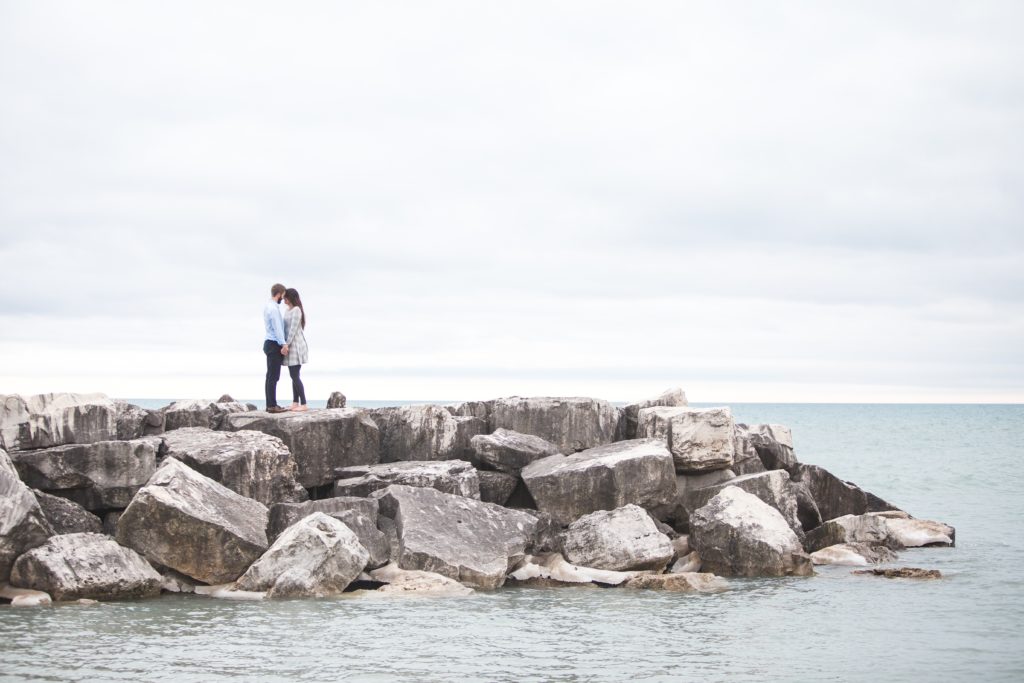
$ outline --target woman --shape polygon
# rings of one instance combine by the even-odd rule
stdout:
[[[286,345],[287,352],[284,363],[288,368],[291,377],[293,390],[293,402],[290,410],[299,412],[308,410],[304,387],[300,378],[301,366],[308,361],[308,349],[304,334],[304,329],[306,321],[304,310],[299,294],[295,288],[288,288],[285,292],[283,298],[287,308],[284,317]]]

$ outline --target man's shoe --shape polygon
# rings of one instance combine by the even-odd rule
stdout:
[[[287,412],[287,409],[283,408],[279,406],[273,406],[266,409],[266,412],[271,413],[280,413]]]

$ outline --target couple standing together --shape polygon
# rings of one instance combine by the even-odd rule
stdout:
[[[299,294],[294,288],[286,288],[281,284],[274,284],[271,289],[271,300],[267,302],[264,308],[265,339],[263,347],[267,364],[265,387],[266,411],[272,413],[308,410],[304,388],[300,378],[301,366],[308,361],[308,350],[303,330],[306,322],[304,310]],[[282,364],[288,367],[293,389],[293,403],[289,409],[278,406],[276,398],[277,384],[280,378]],[[283,299],[285,306],[283,316],[280,304]]]

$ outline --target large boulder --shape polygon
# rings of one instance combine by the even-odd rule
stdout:
[[[839,479],[824,468],[815,465],[800,464],[793,466],[792,479],[804,485],[814,500],[823,520],[828,520],[847,515],[861,515],[868,511],[867,494],[854,484]]]
[[[744,425],[738,424],[735,429],[733,438],[734,448],[734,458],[733,465],[729,468],[737,475],[753,474],[767,471]]]
[[[488,401],[475,401],[465,402],[455,405],[445,406],[447,410],[456,416],[467,417],[475,417],[480,419],[488,425],[486,432],[493,431],[489,425],[490,415],[493,408],[494,400]]]
[[[804,544],[810,553],[835,545],[853,543],[884,546],[893,549],[901,549],[900,545],[890,538],[889,530],[884,516],[872,514],[846,515],[826,521],[822,525],[806,534]]]
[[[555,444],[561,453],[571,453],[610,443],[614,440],[620,411],[607,401],[583,397],[557,398],[542,397],[530,398],[510,397],[493,400],[488,425],[493,431],[501,428],[541,437]]]
[[[813,573],[812,562],[804,552],[799,539],[780,512],[757,497],[735,486],[727,486],[702,507],[691,514],[689,542],[701,556],[703,570],[722,576],[805,576]]]
[[[782,469],[789,470],[798,464],[795,455],[791,430],[787,426],[776,424],[758,424],[750,426],[743,424],[736,424],[736,430],[744,434],[758,455],[766,470]]]
[[[234,581],[267,549],[266,531],[268,518],[267,508],[253,499],[240,495],[172,458],[167,458],[136,496],[117,522],[117,541],[143,554],[149,559],[207,584],[218,584]]]
[[[228,415],[223,426],[227,431],[254,430],[280,438],[292,453],[297,467],[296,480],[307,489],[333,484],[336,468],[379,463],[380,439],[378,427],[364,410],[345,408],[274,414],[263,412],[250,412]]]
[[[371,498],[337,497],[299,503],[279,503],[270,507],[267,533],[268,541],[272,543],[289,527],[304,518],[315,512],[323,513],[342,522],[358,536],[360,542],[369,554],[368,566],[372,568],[379,567],[390,561],[391,551],[388,539],[378,527],[378,500]]]
[[[6,451],[0,450],[0,585],[7,581],[14,561],[24,552],[43,544],[54,532],[32,491],[22,482]]]
[[[491,433],[476,435],[471,440],[474,460],[496,470],[517,475],[523,468],[536,460],[559,453],[558,446],[540,437],[500,428]]]
[[[800,538],[803,534],[803,526],[799,517],[799,509],[796,488],[785,471],[773,470],[765,472],[727,479],[719,483],[704,487],[686,491],[681,497],[683,506],[692,516],[693,512],[704,506],[719,493],[728,487],[737,487],[753,495],[774,508],[781,514],[791,528]]]
[[[559,523],[565,525],[590,512],[615,509],[632,503],[651,511],[671,507],[675,499],[675,474],[671,455],[662,441],[640,439],[619,442],[586,450],[569,456],[555,455],[535,461],[522,470],[521,476],[539,510],[549,513]]]
[[[341,593],[364,569],[369,559],[369,554],[360,543],[356,534],[340,521],[321,512],[314,512],[284,531],[260,558],[256,560],[236,582],[236,589],[244,591],[268,591],[268,597],[322,597]]]
[[[61,497],[48,494],[34,489],[33,493],[41,508],[55,535],[78,533],[103,533],[103,528],[102,520],[77,503]]]
[[[484,502],[506,505],[520,481],[518,477],[509,473],[496,471],[478,470],[477,474],[479,479],[480,493],[480,499]]]
[[[163,433],[165,429],[165,418],[163,410],[151,410],[132,404],[120,401],[115,401],[117,412],[116,440],[131,440]]]
[[[645,570],[663,571],[675,553],[670,539],[658,530],[655,522],[643,508],[630,504],[610,511],[597,511],[584,516],[569,525],[562,537],[562,547],[566,559],[573,564],[599,569],[616,571]]]
[[[690,411],[688,407],[677,407],[655,406],[641,409],[637,415],[634,430],[637,438],[654,438],[661,439],[668,443],[670,438],[671,422],[674,417]]]
[[[120,545],[108,536],[96,533],[74,533],[50,537],[46,543],[21,555],[14,564],[11,574],[11,582],[13,586],[48,592],[56,601],[69,601],[81,599],[107,600],[152,597],[158,596],[161,590],[161,577],[145,559],[136,552]]]
[[[17,395],[1,395],[2,407],[0,414],[0,446],[8,450],[44,448],[68,444],[81,444],[118,439],[118,405],[104,394],[51,393],[24,397]]]
[[[468,460],[472,452],[470,441],[472,437],[486,431],[486,422],[472,417],[457,417],[440,405],[426,404],[379,408],[371,411],[372,418],[380,430],[381,462],[411,461]]]
[[[191,399],[174,402],[163,409],[166,431],[195,427],[210,429],[221,429],[228,415],[249,412],[249,408],[246,404],[235,401],[217,401],[202,399]]]
[[[668,442],[677,470],[681,472],[697,472],[729,468],[733,465],[734,455],[734,422],[730,408],[725,407],[702,409],[685,409],[671,416],[668,437]]]
[[[396,484],[418,487],[430,487],[446,493],[480,499],[480,482],[476,470],[469,462],[458,460],[441,461],[416,461],[394,462],[342,468],[335,471],[338,478],[334,487],[334,496],[365,497],[378,490]]]
[[[61,496],[73,500],[89,510],[124,509],[135,494],[155,472],[159,443],[157,436],[129,441],[103,441],[87,444],[72,444],[37,450],[12,452],[11,457],[21,477],[29,486],[49,492],[59,491]]]
[[[643,409],[653,407],[679,407],[688,405],[685,393],[681,388],[668,389],[658,396],[653,398],[627,405],[623,410],[620,421],[619,433],[616,440],[628,440],[636,438],[645,438],[639,429],[639,414]]]
[[[531,515],[464,497],[443,493],[434,489],[394,485],[373,494],[380,500],[381,514],[394,520],[399,542],[397,562],[400,568],[436,572],[475,588],[494,589],[502,585],[509,570],[524,556],[538,523]]]
[[[167,432],[162,438],[161,455],[176,458],[198,472],[240,494],[256,500],[268,506],[278,502],[298,502],[306,499],[308,494],[295,478],[296,466],[293,456],[281,439],[261,432],[248,431],[232,432],[213,431],[202,427],[186,427]]]

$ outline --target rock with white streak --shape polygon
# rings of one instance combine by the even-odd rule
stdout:
[[[161,452],[163,456],[176,458],[195,470],[241,495],[254,499],[268,506],[278,502],[301,502],[309,496],[295,478],[297,468],[291,452],[279,438],[256,431],[222,432],[200,427],[185,427],[168,432],[161,437],[163,443]]]
[[[624,571],[647,570],[663,571],[672,558],[675,552],[670,539],[659,531],[654,521],[644,508],[632,504],[610,511],[597,511],[584,516],[569,525],[562,537],[562,547],[566,559],[574,564],[603,570]]]
[[[314,501],[276,504],[270,507],[267,535],[271,544],[287,528],[314,512],[320,512],[339,520],[347,526],[355,533],[370,556],[367,566],[372,568],[379,567],[389,562],[392,554],[388,538],[378,527],[378,501],[372,498],[336,497]]]
[[[551,515],[558,523],[566,525],[584,515],[597,510],[612,510],[632,503],[653,512],[674,505],[676,485],[672,457],[664,443],[658,440],[638,439],[601,446],[567,456],[555,455],[535,461],[522,470],[521,476],[538,509]]]
[[[150,436],[162,434],[165,429],[165,419],[163,410],[151,410],[121,401],[114,401],[117,409],[117,418],[116,422],[117,440],[132,440]]]
[[[540,586],[580,585],[593,584],[608,586],[615,586],[623,584],[641,573],[633,571],[628,572],[599,569],[579,566],[569,563],[561,554],[552,552],[542,554],[525,556],[508,575],[509,579],[518,584]]]
[[[734,453],[734,422],[730,408],[687,409],[670,417],[668,440],[676,468],[679,472],[699,472],[729,468],[733,465]]]
[[[639,428],[639,413],[644,409],[654,407],[678,407],[688,405],[686,396],[681,388],[668,389],[660,395],[656,397],[627,405],[622,412],[619,433],[616,440],[628,440],[636,438],[646,438]]]
[[[773,470],[761,473],[732,478],[717,484],[687,491],[682,497],[684,507],[691,513],[700,508],[726,487],[733,486],[752,494],[779,511],[798,537],[802,537],[804,532],[800,521],[796,488],[786,472],[781,470]]]
[[[35,450],[12,452],[11,457],[21,477],[29,486],[48,492],[59,491],[60,495],[81,505],[89,510],[99,510],[125,508],[135,494],[155,472],[159,443],[157,436],[129,441],[103,441],[87,444],[75,444]]]
[[[14,564],[11,574],[12,586],[48,592],[56,601],[69,601],[84,598],[102,600],[154,597],[160,594],[161,577],[139,553],[122,546],[106,535],[93,533],[77,533],[50,537],[46,543],[21,555]]]
[[[236,589],[244,591],[267,591],[267,597],[322,597],[341,593],[363,570],[369,560],[369,555],[354,532],[342,522],[321,512],[315,512],[286,529],[262,556],[252,564],[236,583]]]
[[[661,439],[669,444],[672,418],[692,410],[684,406],[678,407],[655,406],[641,409],[637,415],[635,428],[636,438],[652,438]]]
[[[482,434],[472,437],[471,444],[475,460],[497,470],[515,475],[532,462],[560,452],[556,445],[540,437],[500,428],[489,434]]]
[[[810,554],[812,562],[817,565],[865,566],[882,562],[888,562],[896,559],[896,554],[886,546],[871,545],[860,543],[850,543],[829,546]]]
[[[700,555],[704,570],[722,576],[805,576],[813,573],[811,560],[804,552],[799,539],[780,512],[757,497],[735,486],[727,486],[702,507],[690,515],[690,543]]]
[[[537,397],[531,398],[510,397],[493,400],[488,424],[493,431],[502,428],[524,434],[535,435],[555,444],[561,453],[572,453],[611,443],[615,438],[620,412],[606,400],[578,397]]]
[[[55,535],[59,535],[75,533],[103,533],[103,527],[101,519],[76,503],[61,497],[48,494],[34,489],[33,493],[41,508]]]
[[[163,409],[166,431],[195,427],[215,430],[223,427],[227,416],[234,414],[249,412],[248,405],[235,401],[222,402],[203,399],[191,399],[174,402]]]
[[[403,595],[429,597],[459,597],[473,594],[474,590],[446,576],[433,572],[401,569],[396,563],[390,563],[382,567],[371,571],[369,575],[373,580],[386,583],[375,591],[382,594]]]
[[[117,523],[117,542],[141,553],[151,560],[202,582],[213,585],[235,581],[268,547],[266,532],[268,517],[267,508],[257,501],[240,495],[172,458],[167,458],[134,498]]]
[[[380,436],[378,428],[367,412],[359,409],[345,408],[274,414],[259,411],[228,415],[222,428],[228,431],[254,430],[280,438],[291,452],[296,464],[296,480],[307,489],[333,484],[336,468],[378,463],[380,455]]]
[[[468,460],[473,452],[470,442],[473,437],[486,431],[486,422],[472,417],[455,416],[442,406],[430,404],[379,408],[371,411],[372,418],[380,429],[381,449],[381,462],[415,461]]]
[[[394,520],[398,538],[398,564],[400,568],[436,572],[475,588],[494,589],[502,585],[509,570],[524,556],[538,523],[531,515],[465,497],[443,493],[431,488],[394,485],[373,494],[380,502],[381,514]]]
[[[700,573],[690,571],[656,575],[642,575],[632,578],[624,584],[626,588],[642,589],[686,593],[704,593],[719,592],[729,589],[728,581],[711,573]]]
[[[13,562],[23,553],[44,543],[54,532],[32,491],[22,482],[10,459],[5,451],[0,450],[0,584],[7,582]]]
[[[702,568],[702,563],[699,552],[693,551],[681,556],[669,568],[669,573],[677,573],[700,572]]]
[[[951,526],[940,522],[913,518],[906,518],[899,516],[885,517],[885,523],[890,536],[893,540],[895,545],[908,548],[930,546],[955,546],[955,529]]]
[[[515,490],[520,478],[516,476],[505,472],[478,470],[477,474],[480,482],[480,499],[484,502],[493,503],[504,506],[509,500]]]
[[[480,499],[480,481],[476,470],[469,462],[460,460],[414,461],[392,462],[342,468],[335,471],[338,478],[334,486],[334,496],[364,497],[393,484],[433,488],[446,493]]]
[[[44,591],[40,591],[13,587],[8,584],[0,582],[0,598],[11,601],[11,607],[31,607],[48,606],[52,604],[52,597]]]
[[[104,394],[51,393],[30,396],[10,395],[0,395],[2,406],[0,410],[0,446],[8,450],[18,449],[23,450],[52,447],[67,444],[82,444],[118,439],[119,406]]]
[[[807,551],[814,552],[837,544],[858,543],[884,546],[897,550],[901,548],[890,536],[888,527],[883,516],[871,514],[863,515],[846,515],[826,521],[820,526],[807,533],[804,542]]]

